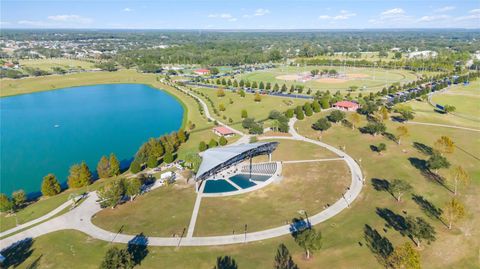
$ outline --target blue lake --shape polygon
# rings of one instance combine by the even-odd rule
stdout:
[[[181,127],[184,111],[179,101],[167,93],[142,84],[109,84],[68,88],[52,91],[0,98],[0,149],[1,153],[0,172],[0,191],[10,195],[13,190],[23,189],[28,193],[39,192],[43,176],[53,172],[61,182],[66,182],[70,165],[85,160],[93,173],[96,169],[96,165],[101,156],[115,153],[125,166],[131,159],[140,145],[151,137],[157,137],[177,130]]]

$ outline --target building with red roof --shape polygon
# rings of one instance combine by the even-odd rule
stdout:
[[[334,108],[347,111],[355,111],[359,108],[359,104],[355,102],[349,101],[339,101],[333,105]]]
[[[206,75],[210,73],[210,70],[206,69],[196,69],[198,70],[194,70],[194,73],[198,75]]]
[[[230,129],[224,126],[216,126],[218,127],[214,127],[213,130],[214,133],[219,136],[229,137],[235,135],[235,133]]]

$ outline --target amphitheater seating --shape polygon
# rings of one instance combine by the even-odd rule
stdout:
[[[269,163],[264,163],[256,164],[252,164],[252,173],[260,174],[264,174],[273,175],[277,169],[277,163],[275,162],[271,162]],[[241,172],[244,173],[249,173],[250,171],[250,165],[244,165],[243,167],[242,165]]]

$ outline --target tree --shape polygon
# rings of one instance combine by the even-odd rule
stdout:
[[[245,97],[246,95],[245,91],[244,91],[242,88],[239,92],[240,97]]]
[[[431,169],[430,170],[434,169],[436,174],[437,172],[438,174],[438,169],[443,168],[449,168],[450,166],[450,164],[446,158],[437,153],[433,153],[427,161],[427,168]]]
[[[321,107],[318,101],[314,101],[312,104],[312,108],[315,113],[317,113],[321,111]]]
[[[428,244],[436,240],[435,233],[436,235],[435,229],[426,221],[423,218],[419,217],[414,218],[410,216],[409,215],[406,219],[408,230],[412,239],[418,247],[420,247],[420,243],[424,240],[426,240]]]
[[[55,175],[50,173],[44,177],[42,182],[41,189],[42,195],[47,196],[53,196],[60,193],[61,191],[61,187]]]
[[[442,136],[437,140],[436,140],[434,144],[434,148],[439,151],[442,155],[446,153],[453,153],[455,148],[455,144],[451,138],[447,136]]]
[[[274,260],[274,269],[298,269],[298,267],[294,262],[286,246],[283,243],[278,246],[276,254]]]
[[[401,201],[401,197],[406,193],[412,191],[413,187],[407,182],[403,180],[399,179],[395,179],[390,183],[389,188],[389,190],[394,196],[398,203],[399,202]]]
[[[122,179],[113,179],[115,180],[109,182],[100,188],[99,188],[98,192],[98,196],[100,201],[100,205],[105,208],[106,207],[110,207],[113,209],[121,200],[125,194],[126,192],[125,179],[121,178]]]
[[[223,136],[221,136],[219,140],[219,144],[222,146],[224,146],[224,145],[228,144],[228,140]]]
[[[366,125],[366,126],[361,128],[361,130],[363,133],[367,133],[372,135],[375,136],[386,131],[386,126],[382,123],[375,122],[371,122]]]
[[[129,253],[127,249],[120,249],[114,246],[109,249],[108,249],[102,262],[100,266],[100,269],[130,269],[134,267],[134,263],[130,253]]]
[[[456,109],[456,107],[452,105],[445,105],[443,110],[444,110],[445,113],[450,113],[455,111]]]
[[[313,115],[313,110],[310,104],[311,103],[306,103],[303,108],[304,108],[305,114],[305,115],[309,117]]]
[[[254,81],[251,83],[251,87],[255,89],[258,88],[258,85],[256,81]]]
[[[142,167],[140,163],[137,159],[134,159],[130,165],[130,169],[129,167],[131,173],[135,174],[141,171],[142,169]]]
[[[401,119],[405,121],[406,121],[414,119],[414,114],[413,110],[410,106],[402,105],[403,106],[398,106],[395,110],[395,112],[399,113],[401,115]]]
[[[242,108],[241,114],[241,118],[247,118],[248,117],[248,113],[247,110],[243,109]]]
[[[187,166],[188,165],[193,172],[197,172],[202,160],[200,156],[197,153],[193,152],[189,152],[185,155],[185,159],[184,157]]]
[[[216,265],[212,268],[215,269],[238,269],[238,266],[236,262],[232,257],[228,256],[225,256],[221,257],[217,257]]]
[[[404,125],[403,125],[396,128],[398,140],[397,138],[397,144],[400,145],[401,143],[401,138],[409,136],[409,129]]]
[[[294,118],[293,117],[295,113],[296,112],[292,109],[288,109],[285,114],[286,114],[286,117],[290,119],[290,118]]]
[[[259,84],[259,89],[264,89],[265,87],[264,83],[262,80]]]
[[[71,188],[78,188],[86,186],[90,184],[91,184],[91,173],[88,167],[85,162],[80,163],[82,164],[75,164],[70,167],[70,173],[68,177],[68,186]]]
[[[0,212],[5,212],[12,211],[13,209],[13,203],[6,194],[2,193],[0,195]]]
[[[22,208],[24,205],[27,199],[26,195],[24,190],[17,190],[19,191],[14,191],[12,194],[12,198],[13,206],[15,209]]]
[[[294,238],[298,245],[303,248],[306,254],[307,261],[309,258],[310,260],[310,253],[321,248],[322,243],[321,242],[322,237],[321,232],[317,232],[315,229],[311,228],[307,228],[297,232],[294,234]]]
[[[389,116],[389,112],[387,108],[384,106],[382,106],[379,111],[382,118],[382,120],[388,120]]]
[[[157,167],[158,163],[158,161],[156,157],[152,155],[148,157],[147,163],[147,167],[152,168],[153,168]]]
[[[261,96],[257,91],[254,96],[254,101],[257,102],[261,102],[262,97]]]
[[[97,169],[98,177],[101,178],[106,178],[110,176],[110,167],[109,160],[106,156],[102,156],[97,165]]]
[[[454,195],[457,195],[458,183],[460,183],[466,185],[469,183],[470,177],[467,171],[463,169],[463,167],[459,165],[460,166],[456,166],[453,170],[453,174],[454,190]]]
[[[225,111],[226,109],[224,104],[222,103],[220,104],[219,105],[219,110],[221,111]]]
[[[443,218],[447,221],[448,225],[448,229],[451,229],[453,223],[461,219],[465,216],[466,212],[465,213],[465,208],[462,202],[455,197],[454,197],[449,201],[448,201],[443,209]]]
[[[207,148],[207,146],[205,142],[203,141],[202,140],[199,144],[199,147],[198,147],[201,152],[206,150]]]
[[[320,101],[320,102],[322,109],[326,109],[330,108],[329,98],[330,100],[329,96],[325,96],[321,98]]]
[[[359,124],[361,119],[359,114],[358,113],[354,113],[350,115],[350,120],[352,123],[352,130],[356,128],[355,127]]]
[[[125,194],[129,196],[131,201],[139,194],[141,193],[141,190],[142,184],[141,180],[137,178],[132,178],[134,179],[131,179],[127,182],[126,187]]]
[[[217,93],[217,97],[224,97],[225,95],[225,91],[224,89],[220,87],[219,89],[218,87]]]
[[[181,143],[185,143],[187,139],[186,133],[184,129],[180,129],[177,134],[178,138],[178,139]]]
[[[116,176],[120,174],[120,163],[115,154],[113,153],[111,153],[109,157],[110,171],[110,176]]]
[[[345,118],[346,114],[343,112],[339,110],[335,110],[331,112],[330,115],[327,116],[327,119],[332,122],[337,123],[341,121]]]
[[[420,256],[417,250],[415,250],[411,244],[408,242],[405,244],[395,248],[393,252],[388,259],[390,264],[392,268],[397,269],[420,269],[421,267]]]
[[[218,142],[212,138],[209,143],[209,148],[213,148],[217,146],[218,146]]]
[[[384,143],[380,143],[378,144],[380,145],[376,146],[376,151],[380,154],[378,155],[382,155],[382,152],[386,150],[386,144]]]
[[[303,120],[304,118],[304,114],[303,110],[301,106],[297,106],[295,111],[296,117],[299,120]]]
[[[168,164],[173,162],[174,161],[174,157],[172,152],[171,151],[167,151],[163,157],[163,161]]]
[[[331,123],[325,118],[322,118],[318,120],[312,125],[312,127],[314,130],[318,130],[322,132],[327,130],[331,127]]]

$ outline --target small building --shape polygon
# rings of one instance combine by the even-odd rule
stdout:
[[[200,75],[208,75],[210,72],[210,70],[206,69],[197,69],[193,71],[195,74]]]
[[[224,126],[220,126],[213,128],[213,132],[217,135],[220,136],[229,137],[235,135],[235,133],[230,129]]]
[[[349,101],[341,101],[334,104],[333,107],[337,109],[349,111],[355,111],[359,108],[359,104],[355,102]]]

